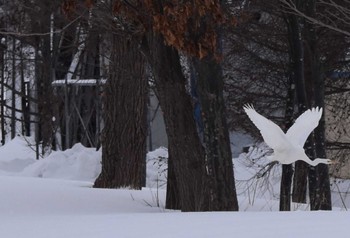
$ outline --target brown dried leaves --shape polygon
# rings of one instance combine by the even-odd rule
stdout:
[[[231,24],[236,24],[235,19],[226,19],[221,8],[220,0],[164,0],[160,1],[154,0],[114,0],[113,12],[129,22],[132,29],[138,31],[134,34],[141,34],[149,29],[159,33],[164,37],[165,43],[191,55],[199,58],[203,58],[209,55],[217,56],[217,28],[221,25],[226,23]],[[94,5],[94,0],[63,0],[62,6],[62,10],[67,17],[73,16],[78,4],[84,3],[85,7],[90,8]]]
[[[191,55],[196,57],[203,58],[210,54],[215,56],[217,52],[217,36],[216,32],[218,27],[226,22],[228,22],[223,15],[219,0],[166,0],[160,1],[152,0],[136,1],[131,1],[135,7],[132,9],[126,5],[124,1],[116,0],[114,7],[114,12],[126,16],[133,21],[137,21],[146,30],[152,30],[159,33],[164,37],[165,43]],[[137,13],[134,9],[138,9]]]
[[[78,5],[87,8],[92,8],[95,3],[95,1],[93,0],[63,0],[62,4],[61,5],[61,9],[64,15],[68,18],[69,18],[73,17],[78,7]]]
[[[200,0],[182,1],[176,0],[178,1],[168,1],[168,4],[164,4],[162,11],[155,12],[153,16],[153,30],[162,34],[165,40],[166,44],[173,46],[178,49],[191,55],[196,57],[203,58],[210,54],[216,54],[217,42],[217,37],[216,30],[217,26],[225,21],[223,17],[219,1],[215,0]],[[152,8],[154,6],[147,6]]]

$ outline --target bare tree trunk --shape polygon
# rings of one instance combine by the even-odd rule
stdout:
[[[292,37],[291,50],[292,60],[294,58],[295,72],[298,76],[296,78],[296,85],[299,111],[303,112],[313,103],[320,107],[324,107],[324,81],[321,75],[321,71],[320,58],[318,50],[318,41],[316,35],[316,29],[313,24],[306,22],[301,24],[299,16],[289,15],[290,23],[290,36]],[[312,166],[306,167],[306,164],[302,162],[296,162],[293,196],[293,201],[298,202],[306,202],[306,182],[308,177],[309,185],[309,193],[311,210],[317,210],[322,209],[331,210],[331,200],[329,180],[328,169],[327,165]],[[318,157],[326,157],[325,151],[324,118],[322,118],[318,126],[308,139],[305,145],[306,154],[312,159]],[[305,1],[295,0],[296,6],[299,10],[311,17],[315,17],[315,6],[316,2],[312,0]],[[298,40],[295,36],[299,36]],[[307,172],[308,176],[305,176]]]
[[[15,91],[16,87],[16,39],[14,38],[12,38],[12,71],[11,75],[12,83],[11,104],[12,109],[11,112],[11,139],[13,139],[16,135],[16,95]]]
[[[306,94],[305,81],[304,74],[304,49],[301,28],[300,18],[294,15],[288,15],[286,16],[288,31],[288,35],[290,51],[290,57],[292,70],[291,71],[292,77],[295,83],[297,96],[296,100],[298,104],[298,109],[300,113],[304,111],[308,108],[308,102]],[[306,203],[307,179],[308,166],[302,161],[296,161],[295,164],[295,172],[294,176],[293,185],[292,201],[300,203]],[[296,0],[299,5],[301,4],[300,0]]]
[[[193,114],[193,109],[191,103],[191,99],[186,90],[186,80],[183,75],[177,51],[173,48],[164,44],[163,38],[155,34],[149,33],[143,45],[143,51],[149,62],[154,75],[157,93],[160,105],[163,111],[169,146],[169,150],[171,150],[171,158],[174,167],[174,171],[178,188],[182,211],[202,211],[209,210],[208,200],[209,196],[207,185],[207,178],[205,162],[205,153],[198,136]]]
[[[52,148],[53,132],[52,120],[53,114],[53,92],[51,84],[52,80],[51,68],[50,41],[50,37],[44,37],[41,41],[40,47],[42,54],[40,61],[40,74],[38,78],[39,83],[38,86],[38,99],[39,105],[38,105],[40,116],[40,122],[39,120],[40,128],[40,138],[42,141],[42,154],[45,155],[50,153]],[[47,25],[47,32],[50,29],[49,24]]]
[[[210,211],[219,211],[238,210],[238,205],[233,173],[232,156],[226,118],[226,113],[225,104],[223,96],[223,79],[221,65],[211,56],[201,60],[194,59],[194,67],[196,71],[198,79],[198,92],[200,104],[202,112],[203,130],[203,139],[206,155],[209,179],[209,186],[211,191],[210,206]]]
[[[4,47],[1,43],[0,45],[1,67],[1,83],[0,90],[1,88],[0,95],[1,96],[0,103],[1,108],[0,110],[1,116],[0,114],[1,126],[1,144],[4,145],[5,143],[6,130],[5,129],[5,113],[4,106],[5,102],[4,98],[5,90],[4,86],[5,82],[4,72],[5,68],[4,56],[5,52],[5,45]]]
[[[168,148],[168,161],[167,180],[166,201],[165,207],[168,209],[172,209],[177,210],[181,209],[181,198],[179,195],[179,190],[174,167],[173,162],[172,148]]]
[[[104,97],[104,109],[103,107],[105,126],[102,135],[102,172],[95,182],[95,187],[104,188],[112,188],[129,187],[133,189],[141,189],[144,183],[146,151],[147,123],[147,89],[148,85],[145,76],[144,60],[139,50],[137,41],[116,35],[113,35],[113,45],[110,69],[111,74],[105,86]]]
[[[319,46],[316,33],[316,27],[311,23],[305,22],[305,35],[306,49],[305,54],[307,55],[305,64],[308,65],[309,77],[310,83],[312,86],[312,98],[317,106],[324,108],[324,78],[321,71],[321,67],[319,50]],[[331,210],[332,208],[328,166],[323,164],[315,167],[310,167],[309,172],[309,190],[311,210]],[[314,132],[315,148],[315,153],[314,157],[322,158],[326,158],[325,145],[325,125],[324,114],[323,114],[318,126]],[[306,14],[311,17],[315,17],[316,3],[314,0],[306,0]]]
[[[280,189],[280,197],[279,210],[282,211],[290,211],[291,209],[291,193],[293,177],[293,165],[289,164],[291,165],[282,165],[282,173]],[[294,105],[295,103],[295,85],[294,78],[290,76],[290,86],[288,90],[288,96],[286,105],[285,122],[285,128],[290,128],[293,124]]]
[[[323,164],[319,164],[316,168],[317,172],[317,176],[316,180],[318,184],[318,194],[319,192],[318,198],[319,200],[315,203],[310,205],[313,210],[332,210],[332,205],[330,185],[329,170],[328,165]],[[318,126],[314,132],[315,137],[315,141],[316,157],[319,158],[326,158],[325,143],[325,115],[323,114]],[[325,104],[324,103],[324,80],[320,75],[314,80],[315,86],[315,93],[316,91],[315,100],[316,104],[324,109]]]
[[[38,101],[38,110],[39,116],[37,136],[36,140],[42,142],[42,149],[41,154],[46,155],[50,153],[52,148],[53,136],[54,136],[53,129],[52,121],[53,117],[53,98],[54,100],[52,85],[52,65],[51,46],[51,42],[50,35],[45,35],[43,36],[35,36],[35,48],[37,49],[36,62],[36,90],[37,90],[36,94]],[[38,28],[37,31],[45,33],[50,32],[51,22],[51,9],[46,8],[45,3],[39,3],[42,4],[39,8],[40,20],[36,26]]]

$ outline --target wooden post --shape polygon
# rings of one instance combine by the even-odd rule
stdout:
[[[69,111],[69,99],[68,82],[66,77],[65,82],[64,90],[65,98],[65,105],[64,109],[65,121],[65,149],[68,149],[70,146],[70,129],[69,122],[70,124]]]

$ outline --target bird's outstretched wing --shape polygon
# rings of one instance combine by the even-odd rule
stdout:
[[[275,123],[256,112],[252,105],[245,105],[243,108],[248,116],[258,129],[259,129],[262,136],[264,140],[268,146],[275,150],[282,150],[285,148],[289,148],[290,143],[287,140],[286,136],[279,126],[275,124]]]
[[[317,127],[322,114],[322,108],[315,107],[317,108],[313,108],[306,111],[298,117],[294,124],[290,127],[286,134],[287,138],[295,145],[297,145],[303,147],[308,137],[313,130]]]

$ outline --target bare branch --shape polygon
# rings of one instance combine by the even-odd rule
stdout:
[[[32,33],[15,32],[5,31],[0,31],[0,34],[3,35],[15,36],[22,37],[40,36],[46,36],[52,34],[59,34],[66,30],[69,27],[77,21],[82,18],[82,16],[78,16],[78,17],[71,21],[66,25],[62,28],[62,29],[51,32],[47,32],[39,33],[40,32]]]
[[[285,5],[285,10],[289,13],[291,13],[300,16],[304,18],[308,21],[312,23],[329,29],[345,35],[350,37],[350,32],[346,30],[344,30],[340,28],[335,24],[333,25],[326,23],[325,22],[309,16],[299,10],[293,1],[289,0],[280,0],[281,3]],[[332,1],[329,2],[331,3],[326,3],[325,1],[321,1],[323,4],[328,5],[330,4],[338,10],[342,17],[346,16],[348,19],[350,16],[350,9],[348,9],[344,7],[338,5]],[[334,13],[331,14],[339,20],[343,21],[343,23],[350,24],[349,22],[344,22],[344,18],[343,20],[340,16],[335,15],[334,16]],[[326,17],[330,21],[329,17],[323,16]]]

